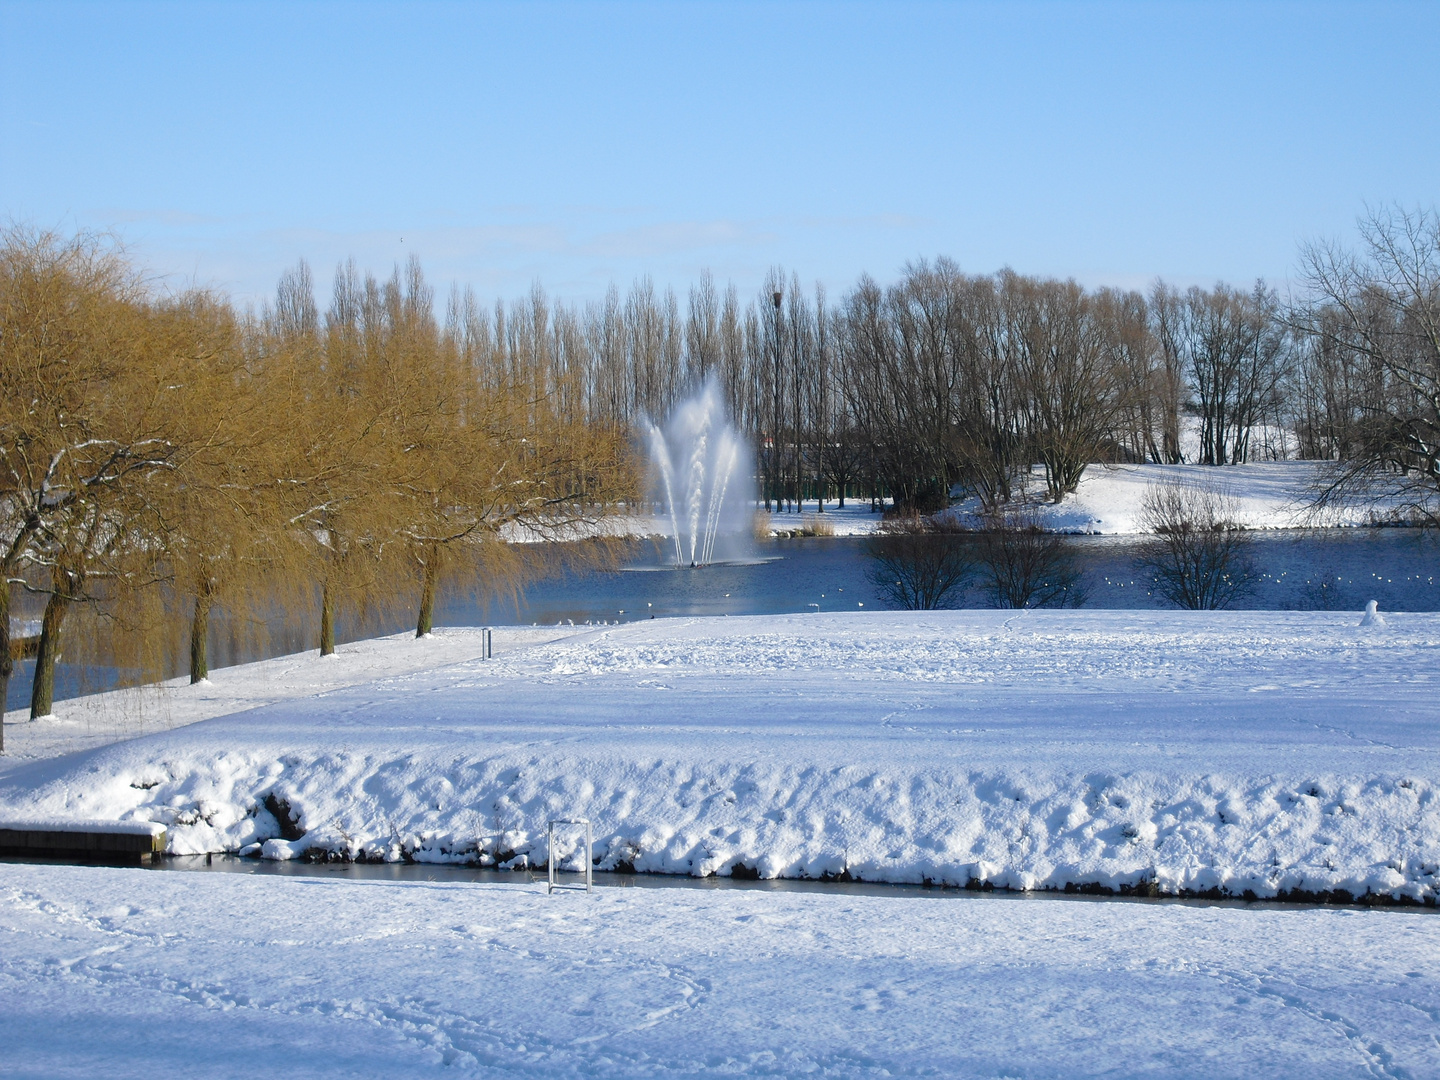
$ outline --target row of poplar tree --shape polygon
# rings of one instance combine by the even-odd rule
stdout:
[[[629,430],[665,413],[700,380],[717,379],[732,416],[755,446],[759,489],[766,509],[789,510],[858,494],[923,513],[944,506],[957,488],[979,496],[990,510],[1011,500],[1039,465],[1048,499],[1072,493],[1089,462],[1234,463],[1299,457],[1434,472],[1425,455],[1437,440],[1422,428],[1436,409],[1436,290],[1440,285],[1440,229],[1434,214],[1394,212],[1365,220],[1359,250],[1317,244],[1304,249],[1297,291],[1285,296],[1265,284],[1180,289],[1159,281],[1146,291],[1083,288],[1077,283],[1013,273],[967,274],[947,258],[913,263],[888,287],[865,277],[836,301],[777,270],[748,302],[703,274],[685,300],[642,279],[624,297],[614,288],[600,301],[577,307],[550,302],[538,285],[524,301],[482,309],[469,291],[452,294],[446,325],[478,355],[495,355],[497,365],[544,369],[578,398],[573,407],[599,426]]]

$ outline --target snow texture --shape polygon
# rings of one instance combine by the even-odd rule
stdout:
[[[1384,499],[1374,506],[1355,504],[1333,507],[1317,513],[1309,509],[1326,464],[1313,462],[1265,462],[1223,467],[1192,465],[1089,465],[1075,493],[1058,504],[1039,507],[1042,524],[1051,531],[1102,534],[1136,534],[1145,532],[1140,520],[1144,493],[1151,484],[1172,482],[1217,487],[1234,499],[1237,523],[1249,529],[1281,529],[1321,526],[1363,526],[1391,523],[1397,510]]]
[[[1440,1077],[1440,922],[1432,912],[979,898],[961,894],[862,895],[737,889],[611,888],[546,896],[543,885],[423,881],[369,881],[0,864],[0,1040],[6,1077],[208,1078],[472,1075],[628,1077],[663,1075],[1061,1077],[1334,1078]]]
[[[0,829],[16,831],[35,831],[40,832],[63,831],[78,831],[116,835],[158,836],[165,832],[165,826],[156,822],[131,820],[125,821],[86,819],[0,818]]]
[[[1131,535],[1145,532],[1140,520],[1144,493],[1151,484],[1171,482],[1216,486],[1234,499],[1238,523],[1249,529],[1286,529],[1312,527],[1346,527],[1396,523],[1402,516],[1396,505],[1383,498],[1370,505],[1357,502],[1312,512],[1311,505],[1326,463],[1289,461],[1255,463],[1221,468],[1195,465],[1095,464],[1088,466],[1075,493],[1065,496],[1060,504],[1039,503],[1035,508],[1040,524],[1048,530],[1065,533]],[[870,512],[868,499],[852,500],[841,512],[831,502],[823,514],[814,515],[815,503],[805,503],[806,514],[822,519],[835,537],[873,533],[881,516]],[[770,519],[774,531],[801,528],[800,519],[791,514],[776,514]],[[958,503],[954,510],[961,521],[974,524],[978,505],[974,499]],[[1032,495],[1044,494],[1043,472],[1036,467],[1027,486]]]
[[[960,611],[658,620],[585,632],[480,660],[419,669],[412,646],[390,639],[402,674],[385,676],[386,643],[368,643],[373,682],[289,700],[61,758],[16,762],[0,778],[0,815],[160,821],[173,854],[242,850],[274,859],[333,857],[532,866],[544,861],[546,821],[581,816],[593,820],[598,867],[701,876],[820,877],[1032,889],[1088,887],[1269,897],[1336,892],[1433,903],[1440,880],[1440,708],[1433,679],[1440,615],[1393,613],[1385,626],[1358,627],[1356,614],[1308,612]],[[478,650],[478,632],[442,631],[433,644],[438,657]],[[243,667],[216,676],[244,681]]]
[[[331,656],[321,660],[318,650],[279,656],[262,661],[212,670],[208,679],[191,686],[188,677],[57,701],[52,715],[30,722],[27,708],[12,710],[5,717],[5,757],[0,759],[0,772],[13,760],[46,758],[104,745],[296,697],[306,697],[372,681],[377,675],[399,676],[480,657],[480,630],[442,631],[420,640],[408,633],[344,644]],[[496,653],[549,641],[575,633],[572,629],[510,626],[494,629]]]

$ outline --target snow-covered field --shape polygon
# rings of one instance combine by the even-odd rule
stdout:
[[[187,677],[55,702],[52,716],[31,723],[28,708],[10,710],[5,716],[5,757],[0,759],[0,773],[13,761],[59,756],[295,698],[306,698],[374,680],[377,676],[398,677],[481,657],[481,637],[477,630],[442,631],[424,641],[405,634],[344,644],[334,655],[321,659],[317,649],[214,670],[207,681],[192,687]],[[494,629],[493,644],[495,655],[573,634],[573,628],[506,627]]]
[[[1365,526],[1390,523],[1398,511],[1385,499],[1373,506],[1354,503],[1312,512],[1311,505],[1324,462],[1263,462],[1219,468],[1195,465],[1089,465],[1076,492],[1057,505],[1042,503],[1035,507],[1042,526],[1056,532],[1116,535],[1144,533],[1140,519],[1143,496],[1151,484],[1169,482],[1216,487],[1233,498],[1239,523],[1250,529]],[[873,533],[881,515],[871,513],[868,499],[849,501],[843,511],[828,503],[824,514],[816,514],[816,503],[807,501],[803,515],[779,512],[770,517],[771,530],[788,531],[801,528],[805,519],[823,520],[829,534],[843,537]],[[1029,482],[1032,496],[1044,495],[1043,472],[1037,466]],[[955,510],[964,519],[973,503],[960,503]],[[664,531],[665,526],[657,521],[651,531]]]
[[[814,877],[1040,888],[1088,886],[1262,895],[1340,890],[1431,902],[1440,888],[1440,708],[1435,681],[1440,615],[1391,614],[1387,625],[1360,627],[1358,613],[1079,611],[957,611],[662,620],[589,630],[478,661],[475,631],[442,631],[431,643],[389,638],[332,661],[295,657],[289,699],[64,757],[10,761],[0,773],[0,817],[135,819],[165,822],[173,853],[250,849],[278,859],[317,855],[532,865],[543,858],[547,819],[583,815],[594,820],[599,865],[669,873]],[[363,653],[373,680],[311,696],[302,688]],[[27,725],[8,725],[7,741],[25,754]],[[184,715],[189,687],[171,688],[172,715]],[[218,676],[243,685],[246,667]]]
[[[1311,505],[1317,480],[1326,466],[1313,462],[1263,462],[1221,468],[1195,465],[1089,465],[1075,494],[1064,499],[1060,505],[1044,505],[1039,512],[1046,527],[1054,531],[1108,534],[1135,534],[1145,531],[1140,521],[1143,496],[1150,484],[1168,482],[1215,487],[1232,497],[1239,524],[1251,529],[1278,529],[1314,526],[1365,526],[1387,521],[1394,507],[1384,502],[1375,507],[1356,504],[1339,506],[1312,514]]]
[[[217,671],[213,681],[61,702],[57,721],[9,724],[0,773],[0,818],[164,822],[175,853],[259,847],[272,860],[326,852],[383,859],[537,862],[549,817],[592,818],[600,864],[695,875],[739,873],[1033,887],[1152,884],[1162,891],[1351,892],[1432,901],[1440,884],[1440,708],[1434,686],[1440,615],[1395,615],[1362,627],[1358,613],[953,612],[657,620],[605,628],[496,629],[496,659],[480,660],[480,632],[449,629],[421,642],[402,636]],[[440,1072],[500,1076],[784,1075],[1440,1077],[1440,917],[1430,910],[1003,898],[1005,894],[637,888],[555,893],[529,881],[367,880],[0,863],[0,1075],[22,1077],[413,1076]]]
[[[1155,904],[635,888],[547,896],[539,885],[334,880],[0,864],[0,1074],[14,1078],[295,1077],[764,1075],[821,1076],[1308,1078],[1440,1077],[1440,919],[1429,912],[1160,905]]]

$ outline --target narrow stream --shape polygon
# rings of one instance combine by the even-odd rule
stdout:
[[[763,880],[713,876],[704,878],[662,874],[626,874],[594,870],[592,880],[597,889],[636,888],[734,890],[907,898],[1096,902],[1275,909],[1312,909],[1330,905],[1292,901],[1130,896],[1051,891],[984,890],[922,885],[777,878]],[[457,865],[413,863],[331,863],[245,859],[232,855],[198,856],[171,856],[141,869],[195,873],[225,873],[316,878],[346,881],[393,881],[459,883],[468,882],[521,885],[543,891],[548,883],[545,873],[532,870],[505,870]],[[583,877],[576,873],[561,873],[556,885],[572,891],[584,891]],[[1438,909],[1408,905],[1392,909],[1409,911]],[[1372,905],[1343,905],[1348,909]]]

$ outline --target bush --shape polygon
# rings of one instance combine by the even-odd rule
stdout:
[[[908,515],[883,521],[878,531],[866,539],[865,550],[872,562],[868,577],[883,600],[895,607],[913,610],[928,610],[953,606],[975,570],[975,547],[972,536],[949,520]]]
[[[1252,557],[1253,539],[1236,521],[1238,506],[1231,495],[1214,487],[1169,482],[1150,485],[1143,497],[1141,523],[1151,535],[1143,542],[1135,565],[1151,577],[1155,591],[1177,607],[1199,610],[1220,610],[1252,591],[1256,568]]]
[[[1063,537],[1043,530],[1033,508],[1023,507],[998,510],[986,516],[978,541],[978,554],[982,585],[994,606],[1004,608],[1055,607],[1082,607],[1087,594],[1073,550]]]

